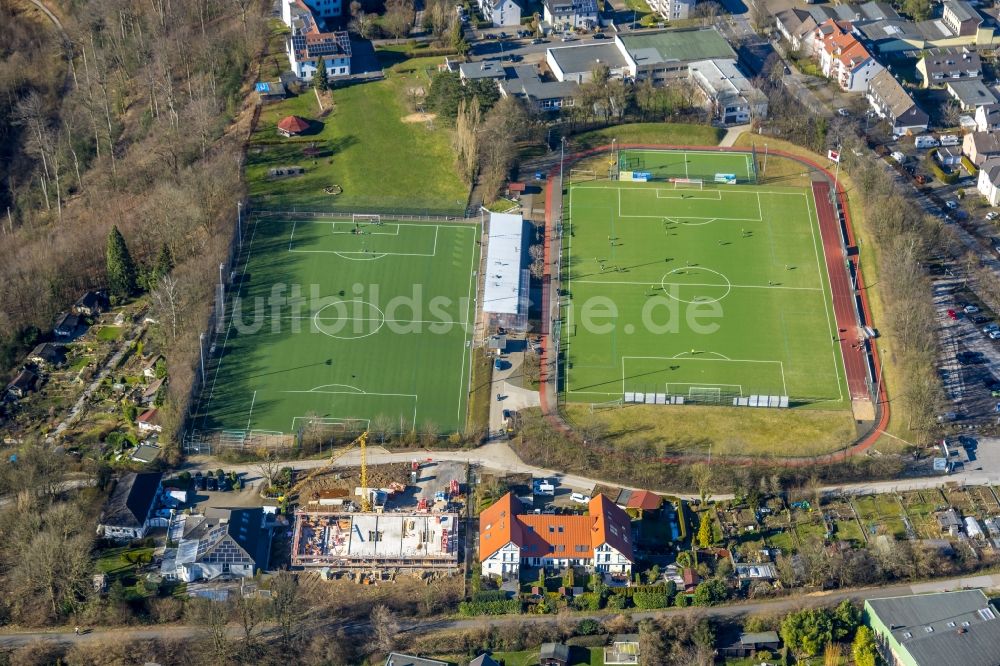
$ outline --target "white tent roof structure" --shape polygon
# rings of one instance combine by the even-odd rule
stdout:
[[[508,214],[490,213],[487,259],[485,267],[484,313],[517,315],[519,311],[522,270],[523,226],[522,216],[518,214]]]

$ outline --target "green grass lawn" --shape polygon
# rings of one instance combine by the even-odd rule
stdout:
[[[568,355],[563,378],[568,401],[598,403],[619,400],[642,402],[651,393],[659,405],[668,395],[682,400],[732,406],[734,399],[757,395],[789,397],[790,406],[844,411],[850,408],[835,324],[831,312],[828,280],[822,254],[811,192],[798,188],[705,185],[704,189],[674,189],[673,183],[584,180],[571,185],[564,205],[570,231],[564,235],[564,287],[570,294],[562,332]],[[751,168],[746,154],[658,153],[643,151],[621,155],[627,169],[651,172],[658,178],[674,175],[709,178],[715,173],[731,173],[745,181]]]
[[[678,123],[634,123],[585,132],[568,138],[567,142],[574,149],[583,149],[608,144],[615,138],[620,143],[641,143],[675,145],[694,145],[713,146],[718,144],[725,132],[721,129],[705,125],[697,125]]]
[[[99,571],[113,577],[134,569],[134,565],[124,559],[127,554],[142,557],[152,557],[153,552],[153,548],[134,548],[127,546],[103,550],[96,562],[96,566]]]
[[[259,430],[293,433],[309,421],[328,425],[331,432],[369,427],[380,416],[388,430],[448,433],[464,428],[471,351],[467,346],[474,320],[472,302],[479,233],[478,225],[395,222],[362,226],[363,234],[355,234],[352,220],[292,220],[261,216],[252,223],[239,296],[242,304],[219,342],[221,360],[210,372],[199,425],[207,430]]]
[[[97,332],[97,339],[101,341],[114,341],[120,339],[123,333],[123,328],[118,326],[102,326]]]
[[[277,104],[265,107],[247,154],[246,176],[255,207],[276,210],[341,210],[355,212],[374,211],[412,213],[462,214],[469,192],[458,176],[451,144],[451,131],[443,121],[409,123],[402,120],[410,114],[405,101],[408,89],[429,88],[428,70],[435,68],[439,58],[414,58],[388,67],[387,79],[337,88],[333,91],[334,109],[323,118],[312,90]],[[307,136],[284,140],[274,131],[279,120],[288,115],[296,115],[313,122],[314,127]],[[285,166],[302,166],[306,171],[303,175],[271,179],[268,169]],[[322,152],[315,156],[305,156],[302,151],[313,143]],[[324,193],[324,187],[338,185],[344,192],[335,196]]]
[[[81,355],[74,358],[68,367],[68,370],[75,373],[78,372],[94,360],[93,356],[87,355]]]

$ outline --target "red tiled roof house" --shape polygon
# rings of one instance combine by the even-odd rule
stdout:
[[[630,517],[604,495],[596,495],[589,503],[589,516],[571,515],[523,514],[521,503],[509,492],[480,515],[480,558],[483,576],[517,577],[522,566],[562,569],[571,566],[579,566],[601,573],[630,573],[634,559]]]
[[[819,49],[820,65],[825,76],[836,81],[843,91],[867,93],[870,80],[884,69],[855,37],[850,23],[839,23],[829,19],[817,28],[816,38],[817,42],[822,41],[822,45]]]

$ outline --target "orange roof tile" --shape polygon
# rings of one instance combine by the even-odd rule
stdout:
[[[547,515],[529,514],[518,517],[529,533],[527,542],[525,555],[530,557],[585,558],[592,558],[594,547],[591,536],[592,517],[576,515]]]
[[[610,545],[630,560],[633,558],[631,527],[631,520],[626,512],[602,494],[598,494],[589,503],[589,516],[594,519],[592,543],[596,546],[606,543]]]
[[[645,510],[655,510],[661,506],[662,500],[659,496],[652,492],[643,490],[632,493],[627,502],[627,507]]]
[[[588,516],[537,514],[519,515],[522,509],[520,502],[509,492],[480,514],[480,561],[485,560],[512,541],[523,550],[522,556],[588,559],[592,558],[594,549],[606,542],[633,561],[630,517],[603,494],[591,499]]]
[[[483,511],[480,515],[480,559],[484,560],[512,541],[520,544],[522,540],[522,532],[520,524],[516,516],[521,510],[521,504],[512,493],[507,493],[495,503]]]

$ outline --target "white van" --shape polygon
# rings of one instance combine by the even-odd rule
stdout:
[[[940,146],[956,146],[960,144],[961,140],[959,136],[955,135],[942,135],[940,138]]]
[[[581,493],[572,493],[570,497],[571,501],[582,504],[589,504],[589,498],[585,495]]]
[[[937,147],[940,145],[937,139],[932,136],[918,136],[915,140],[915,147],[919,149],[924,149]]]
[[[898,163],[903,164],[906,160],[906,155],[899,151],[895,151],[891,153],[892,159]]]

